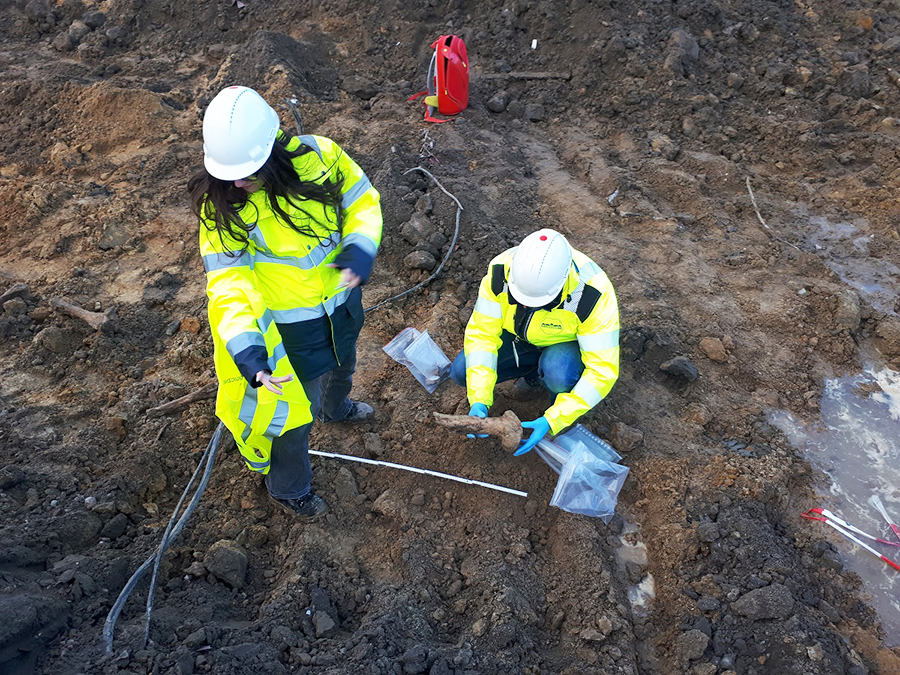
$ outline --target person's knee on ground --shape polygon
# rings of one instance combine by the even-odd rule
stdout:
[[[450,373],[450,379],[459,386],[466,387],[466,361],[464,351],[461,351],[454,360],[451,366]]]
[[[565,393],[571,391],[580,378],[584,368],[579,347],[577,342],[568,342],[546,347],[541,356],[538,370],[538,374],[543,385],[553,394]]]

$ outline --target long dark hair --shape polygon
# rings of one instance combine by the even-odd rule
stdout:
[[[343,179],[339,172],[335,179],[330,176],[321,182],[300,179],[293,164],[294,159],[315,150],[301,143],[297,149],[288,151],[289,137],[279,132],[267,161],[255,174],[258,183],[265,192],[270,206],[283,224],[301,234],[322,240],[321,235],[306,222],[297,222],[288,215],[279,203],[280,198],[312,220],[324,226],[329,234],[340,230],[342,225],[341,202]],[[216,178],[203,168],[190,179],[187,186],[191,199],[193,212],[210,231],[216,230],[225,251],[230,250],[230,245],[226,244],[226,236],[239,244],[242,252],[248,248],[249,234],[256,226],[257,217],[250,224],[243,221],[239,214],[249,201],[249,194],[229,181]],[[303,206],[303,202],[311,200],[325,205],[325,222],[315,219]],[[332,210],[334,214],[334,222],[329,215]]]

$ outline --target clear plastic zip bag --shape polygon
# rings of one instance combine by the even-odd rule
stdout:
[[[393,340],[383,347],[383,351],[394,360],[405,366],[429,393],[433,393],[438,386],[449,377],[451,362],[436,343],[432,340],[427,331],[421,332],[412,327],[408,327],[399,333]]]

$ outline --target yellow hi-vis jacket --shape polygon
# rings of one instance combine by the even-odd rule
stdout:
[[[555,402],[544,414],[553,434],[559,433],[596,405],[608,394],[618,377],[619,365],[619,320],[617,302],[613,286],[602,269],[582,253],[573,250],[573,263],[563,290],[561,304],[552,310],[536,310],[526,322],[525,308],[511,301],[508,291],[509,268],[516,247],[499,255],[491,261],[488,274],[482,280],[473,313],[466,327],[464,345],[468,399],[470,404],[481,403],[489,408],[493,402],[493,391],[497,378],[497,360],[504,330],[539,348],[577,340],[584,366],[582,376],[570,392],[557,395]]]
[[[251,194],[239,215],[246,224],[255,223],[246,251],[235,241],[221,240],[217,232],[200,223],[200,250],[207,276],[208,314],[215,347],[215,365],[219,386],[215,411],[231,432],[250,469],[268,473],[272,439],[311,421],[309,401],[285,351],[276,323],[292,323],[317,319],[327,320],[347,299],[350,290],[339,288],[341,269],[328,267],[342,251],[353,245],[373,258],[380,243],[382,227],[380,197],[360,167],[331,140],[317,136],[293,137],[287,149],[297,149],[301,143],[312,150],[292,160],[299,176],[307,180],[343,177],[342,232],[330,232],[337,224],[335,211],[314,200],[302,201],[302,211],[283,201],[280,206],[299,224],[313,228],[319,238],[302,235],[282,223],[269,204],[264,189]],[[265,363],[275,376],[293,375],[293,381],[283,384],[283,396],[276,395],[261,387],[254,388],[236,367],[235,356],[251,348],[265,351]]]

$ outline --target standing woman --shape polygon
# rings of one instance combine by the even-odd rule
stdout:
[[[375,415],[372,406],[349,398],[356,361],[356,344],[363,320],[360,286],[368,280],[381,237],[382,221],[379,195],[358,165],[331,140],[317,136],[288,137],[280,130],[278,114],[252,89],[236,86],[223,89],[210,103],[203,118],[204,168],[188,184],[194,211],[200,221],[200,250],[206,270],[209,320],[215,348],[215,366],[219,382],[216,413],[231,432],[249,468],[264,473],[267,490],[278,503],[303,518],[315,518],[328,510],[324,500],[312,492],[308,440],[314,418],[327,422],[367,420]]]

